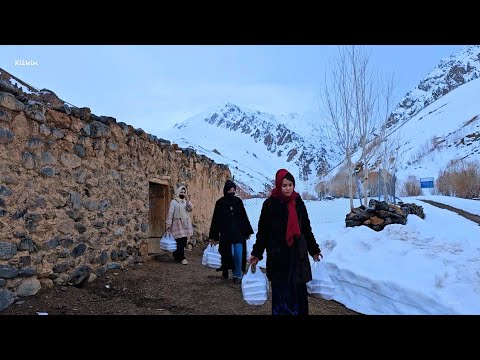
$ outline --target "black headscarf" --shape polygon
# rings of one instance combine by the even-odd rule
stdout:
[[[236,186],[233,181],[229,180],[228,179],[225,183],[223,192],[224,194],[224,198],[227,204],[230,205],[236,204],[238,201],[242,201],[241,200],[239,197],[235,196],[235,193],[228,193],[228,192],[231,188],[235,188],[236,191]]]
[[[225,183],[223,191],[224,196],[227,196],[228,191],[232,188],[235,188],[236,191],[236,186],[234,182],[230,180],[227,180]]]

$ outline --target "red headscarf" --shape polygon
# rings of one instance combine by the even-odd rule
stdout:
[[[295,199],[300,195],[296,192],[294,190],[290,196],[285,196],[282,192],[282,182],[285,177],[289,172],[285,169],[281,169],[277,171],[275,181],[275,188],[272,190],[271,195],[273,197],[278,198],[287,203],[288,211],[288,219],[286,235],[286,239],[288,246],[292,246],[295,237],[297,237],[301,234],[300,231],[296,209],[296,204]]]

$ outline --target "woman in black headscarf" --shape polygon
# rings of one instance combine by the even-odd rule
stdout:
[[[227,180],[223,189],[224,196],[216,202],[211,224],[209,235],[210,243],[219,242],[219,251],[221,255],[222,264],[218,271],[222,270],[222,277],[228,280],[228,270],[233,269],[233,279],[235,283],[241,283],[242,273],[245,273],[246,257],[246,240],[254,233],[250,223],[242,201],[239,197],[235,196],[236,186],[231,180]]]

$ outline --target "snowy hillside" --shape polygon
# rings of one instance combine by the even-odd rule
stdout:
[[[303,117],[297,114],[278,116],[262,112],[239,107],[231,103],[227,103],[202,113],[175,125],[174,128],[158,135],[177,143],[182,147],[195,149],[197,153],[206,155],[218,163],[228,164],[235,178],[244,190],[252,194],[261,193],[271,184],[276,171],[283,167],[289,169],[296,177],[299,191],[312,191],[318,171],[325,171],[338,161],[323,140],[320,127],[315,127],[314,120],[304,121]]]
[[[480,103],[478,99],[480,92],[480,79],[476,79],[457,88],[421,110],[412,118],[396,126],[397,130],[401,136],[401,164],[397,176],[404,179],[409,175],[414,175],[418,177],[437,177],[440,170],[444,168],[451,160],[463,159],[470,160],[480,160]]]
[[[479,77],[480,73],[480,45],[468,45],[457,53],[453,54],[448,57],[441,60],[438,66],[433,69],[414,89],[406,94],[393,113],[393,117],[389,121],[389,126],[405,121],[415,115],[425,107],[460,86]]]
[[[450,162],[462,159],[469,161],[480,160],[480,104],[477,99],[480,92],[480,46],[467,46],[456,54],[442,60],[438,66],[413,90],[408,93],[395,110],[387,125],[389,134],[388,140],[392,142],[398,142],[399,148],[398,152],[390,154],[392,159],[397,157],[398,161],[391,164],[391,169],[396,166],[397,170],[396,176],[400,181],[405,180],[411,175],[417,177],[434,177],[435,181],[440,173]],[[360,157],[360,150],[353,155],[353,161],[358,161]],[[370,165],[381,162],[375,157],[370,161]],[[328,176],[335,175],[333,170]]]
[[[337,199],[330,201],[305,201],[315,238],[321,249],[324,256],[323,262],[335,286],[334,299],[349,308],[364,314],[385,315],[402,315],[428,314],[443,315],[466,314],[480,314],[480,250],[478,246],[479,228],[477,224],[460,216],[453,212],[435,207],[421,201],[416,196],[402,199],[423,207],[427,215],[425,219],[410,214],[406,225],[393,224],[388,226],[381,232],[377,232],[365,226],[355,227],[345,227],[345,214],[349,208],[348,199]],[[423,196],[421,198],[447,203],[458,208],[471,211],[477,215],[480,211],[480,201],[461,199],[453,197]],[[254,231],[258,230],[258,221],[264,199],[245,199],[245,207]],[[250,253],[256,238],[254,234],[247,242],[248,253]],[[263,268],[266,264],[266,257],[258,265]]]

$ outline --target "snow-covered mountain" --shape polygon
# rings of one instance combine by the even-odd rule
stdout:
[[[410,175],[418,177],[432,177],[437,178],[440,170],[444,169],[450,162],[464,159],[468,161],[475,160],[480,160],[480,77],[480,45],[471,45],[463,48],[459,52],[441,60],[438,66],[433,69],[413,90],[407,93],[397,106],[386,125],[391,133],[388,139],[400,138],[399,159],[397,178],[404,179]]]
[[[386,126],[390,126],[406,121],[430,104],[434,102],[451,91],[464,84],[479,77],[480,73],[480,45],[469,45],[460,50],[459,52],[441,60],[438,66],[433,69],[415,88],[406,94],[392,114]]]
[[[421,110],[413,117],[397,126],[397,131],[401,138],[401,163],[397,177],[405,178],[409,175],[420,177],[432,177],[437,178],[439,171],[447,166],[449,162],[464,159],[468,161],[480,160],[480,101],[478,101],[480,94],[480,78],[460,86]]]
[[[245,191],[251,194],[263,193],[270,184],[277,169],[284,167],[292,171],[296,177],[298,191],[307,191],[313,194],[319,173],[329,172],[327,179],[342,167],[336,167],[342,160],[334,144],[330,143],[318,118],[311,114],[274,115],[225,103],[178,124],[172,129],[159,135],[177,143],[182,147],[190,147],[220,163],[228,164],[235,179]],[[411,91],[401,100],[386,123],[391,139],[397,134],[401,137],[397,177],[400,181],[410,175],[437,178],[439,171],[447,166],[450,161],[459,159],[480,160],[480,76],[480,45],[470,45],[444,59]],[[353,159],[358,160],[358,152]]]
[[[312,191],[319,172],[326,171],[339,160],[326,142],[321,126],[314,119],[296,114],[291,114],[278,116],[237,106],[231,103],[226,103],[195,116],[175,125],[173,129],[162,132],[161,136],[179,144],[179,146],[192,149],[211,158],[218,163],[227,164],[243,190],[253,195],[264,192],[271,185],[275,174],[278,169],[283,167],[288,169],[296,176],[298,191]]]

